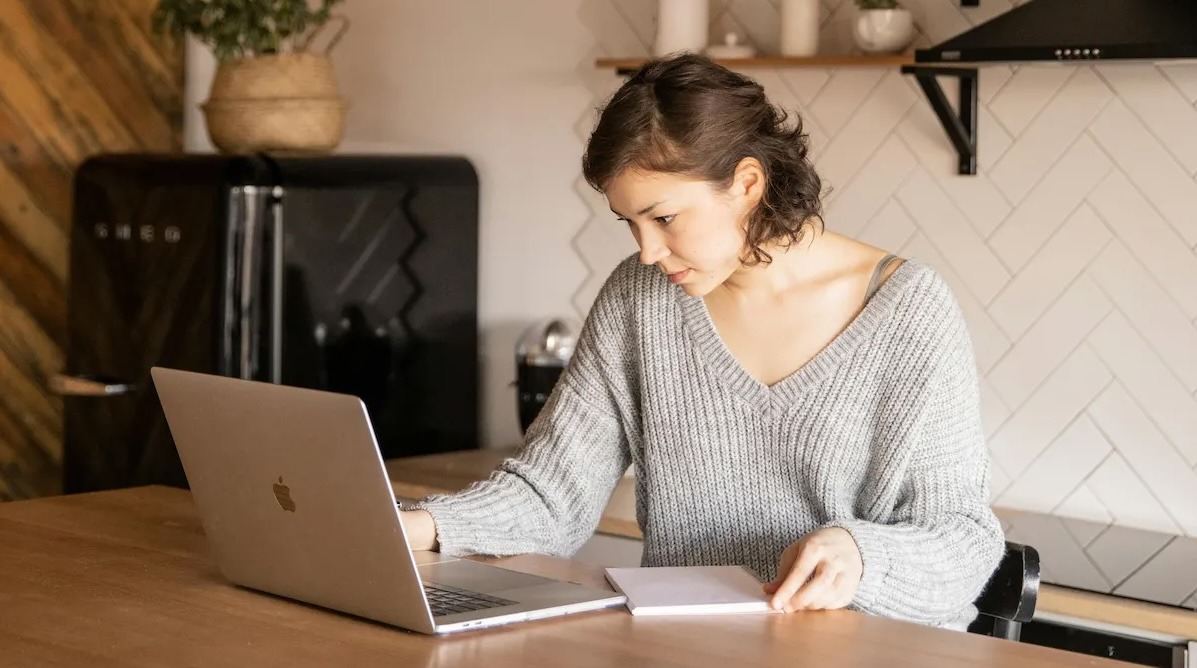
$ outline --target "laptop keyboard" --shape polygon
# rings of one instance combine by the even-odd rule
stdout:
[[[433,616],[442,616],[511,605],[516,602],[445,585],[424,583],[424,590]]]

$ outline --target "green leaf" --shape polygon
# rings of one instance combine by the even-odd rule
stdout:
[[[210,49],[220,61],[250,56],[299,50],[331,17],[331,8],[344,0],[160,0],[151,17],[154,32],[177,39],[191,34]]]

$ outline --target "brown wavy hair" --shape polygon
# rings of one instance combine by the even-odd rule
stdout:
[[[746,157],[756,158],[763,168],[766,182],[763,197],[747,219],[745,265],[769,263],[772,259],[762,246],[778,242],[784,247],[800,241],[808,228],[822,228],[822,181],[808,158],[809,139],[799,115],[791,114],[769,102],[760,84],[698,55],[686,54],[649,61],[637,69],[602,108],[599,120],[588,141],[582,163],[585,180],[600,193],[626,168],[677,174],[706,181],[723,190],[730,188],[736,166]]]

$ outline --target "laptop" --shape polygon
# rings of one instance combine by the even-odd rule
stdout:
[[[354,396],[156,367],[150,371],[217,565],[231,583],[418,632],[442,634],[599,609],[626,603],[621,594],[410,548],[365,406]]]

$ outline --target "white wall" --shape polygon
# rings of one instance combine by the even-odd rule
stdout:
[[[803,114],[813,134],[817,164],[834,190],[828,206],[828,227],[935,265],[953,286],[970,322],[982,378],[985,421],[994,460],[993,496],[1001,506],[1050,512],[1095,523],[1197,536],[1197,220],[1197,65],[987,66],[981,73],[980,175],[956,176],[954,152],[913,81],[890,68],[751,70],[776,101]],[[482,176],[482,314],[487,363],[485,429],[492,444],[511,443],[516,437],[511,352],[518,330],[537,317],[585,310],[607,271],[634,247],[602,202],[581,184],[578,161],[595,106],[620,83],[614,75],[591,67],[595,55],[644,56],[653,37],[653,3],[649,0],[513,0],[509,2],[349,0],[353,31],[334,55],[353,108],[346,147],[373,146],[461,153],[475,161]],[[776,47],[777,8],[774,0],[712,0],[715,35],[736,28],[767,52]],[[961,9],[951,0],[908,0],[922,29],[921,44],[941,40],[1012,6],[1007,0],[986,0],[979,9]],[[850,0],[824,0],[826,50],[846,50]],[[1095,545],[1093,531],[1073,537],[1078,554]],[[1086,557],[1102,569],[1102,556],[1092,549]],[[1116,585],[1112,570],[1098,576]]]

